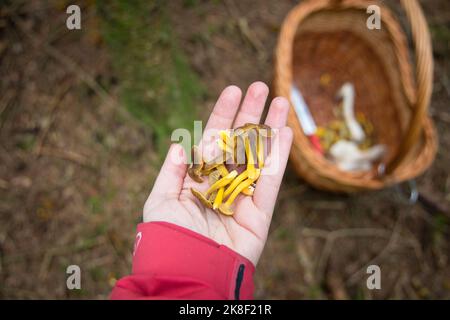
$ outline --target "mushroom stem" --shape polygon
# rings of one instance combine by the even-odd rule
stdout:
[[[217,209],[222,203],[225,188],[221,187],[217,193],[216,197],[215,197],[213,205],[213,209]]]
[[[204,194],[197,190],[193,188],[191,188],[191,192],[202,204],[208,208],[212,208],[212,205],[210,201],[206,198]]]
[[[241,135],[238,135],[234,136],[234,155],[233,153],[234,158],[233,159],[236,165],[242,165],[246,163],[245,160],[246,160],[245,141],[244,137]]]
[[[234,151],[234,147],[232,141],[232,140],[229,134],[226,130],[221,130],[219,133],[220,137],[221,138],[217,140],[217,142],[220,148],[224,153],[233,155]],[[225,158],[228,159],[226,155],[225,154]]]
[[[255,180],[249,178],[240,183],[234,190],[226,201],[220,205],[218,209],[220,213],[230,216],[234,214],[233,209],[232,211],[231,206],[233,202],[239,193],[245,189],[247,189],[254,181]]]
[[[252,183],[250,186],[242,190],[242,194],[249,196],[253,196],[255,188],[255,183]]]
[[[221,176],[224,177],[228,175],[229,173],[226,167],[224,167],[226,166],[222,164],[218,166],[217,169],[219,171]]]
[[[267,125],[263,124],[259,124],[258,127],[258,133],[263,136],[267,138],[269,138],[273,135],[271,127]]]
[[[210,186],[220,179],[221,175],[219,170],[213,170],[212,172],[208,174],[208,180]]]
[[[226,201],[225,204],[230,206],[241,191],[250,186],[255,180],[255,179],[248,178],[239,184],[233,191],[229,197]],[[259,170],[260,169],[256,170],[259,171]]]
[[[245,170],[240,175],[236,177],[233,181],[227,188],[224,193],[224,197],[226,197],[231,194],[234,189],[239,185],[239,183],[248,178],[248,172],[249,171]]]
[[[227,185],[232,182],[232,181],[237,175],[237,171],[235,170],[229,173],[229,174],[215,182],[211,187],[207,190],[206,195],[207,196],[216,190]]]
[[[257,154],[258,168],[262,168],[264,165],[264,146],[262,136],[258,134],[257,139]]]
[[[249,179],[253,179],[253,181],[256,177],[256,172],[254,159],[253,152],[250,145],[250,141],[249,138],[246,138],[245,141],[245,148],[247,159],[247,167],[248,175]]]
[[[224,130],[223,130],[219,132],[221,139],[224,143],[225,145],[231,149],[233,149],[233,142],[230,135],[228,131]]]
[[[191,150],[191,157],[192,162],[188,170],[188,173],[191,178],[195,181],[200,183],[204,181],[201,177],[201,171],[204,165],[204,164],[201,158],[200,152],[197,146],[194,145]]]

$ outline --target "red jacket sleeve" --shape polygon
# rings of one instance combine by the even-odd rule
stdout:
[[[253,299],[253,280],[254,266],[250,261],[227,247],[188,229],[166,222],[151,222],[138,225],[133,257],[132,274],[121,279],[116,284],[111,295],[111,299]]]

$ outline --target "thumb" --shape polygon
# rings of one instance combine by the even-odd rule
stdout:
[[[172,144],[169,149],[168,153],[157,178],[155,182],[149,198],[149,201],[152,197],[159,196],[177,196],[180,194],[183,184],[187,169],[186,158],[186,154],[182,146],[178,144]]]

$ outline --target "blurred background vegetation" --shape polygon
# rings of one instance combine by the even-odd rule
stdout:
[[[159,153],[164,154],[168,147],[167,139],[175,128],[188,128],[192,126],[192,120],[199,115],[198,105],[201,97],[205,94],[205,90],[197,75],[191,70],[186,57],[180,48],[175,34],[171,27],[168,15],[168,9],[165,1],[141,1],[135,2],[119,1],[111,3],[110,1],[98,1],[96,8],[102,22],[102,35],[112,55],[113,65],[120,78],[120,100],[132,114],[154,130],[156,147]]]
[[[274,50],[280,25],[287,13],[299,1],[289,0],[275,1],[237,0],[115,1],[96,0],[76,1],[82,12],[82,30],[68,31],[65,25],[67,5],[74,3],[64,0],[42,1],[6,0],[0,6],[0,148],[0,186],[2,195],[0,203],[0,298],[107,298],[116,280],[130,271],[135,226],[141,219],[142,208],[169,145],[172,129],[183,127],[192,130],[194,120],[206,120],[217,96],[226,85],[235,84],[244,89],[256,79],[271,83]],[[289,167],[279,198],[268,242],[256,273],[256,298],[370,299],[375,298],[450,298],[449,240],[450,200],[450,113],[448,107],[450,92],[450,3],[446,0],[421,1],[433,38],[435,65],[434,89],[431,113],[439,133],[440,147],[435,163],[418,181],[420,193],[435,205],[428,208],[421,203],[408,204],[393,189],[351,196],[335,195],[315,190],[302,182]],[[365,266],[378,263],[383,271],[382,290],[373,293],[365,285]],[[67,291],[65,268],[71,264],[78,264],[82,270],[82,291]],[[382,1],[388,5],[404,19],[397,1]]]

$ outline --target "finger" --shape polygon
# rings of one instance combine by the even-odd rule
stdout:
[[[269,89],[265,83],[261,82],[253,82],[249,87],[241,107],[239,111],[235,121],[234,126],[236,128],[245,124],[246,123],[259,123],[265,104],[268,95]]]
[[[149,199],[159,196],[178,196],[181,191],[187,168],[185,151],[181,145],[177,144],[172,144],[152,189]]]
[[[241,100],[242,94],[241,90],[236,86],[231,85],[227,87],[223,90],[216,103],[205,127],[205,132],[209,130],[216,129],[230,129],[238,109]]]
[[[289,103],[287,99],[283,97],[277,97],[272,100],[265,122],[265,124],[275,129],[284,127],[286,125],[289,109]]]
[[[205,127],[201,141],[199,144],[199,148],[203,159],[210,160],[215,158],[219,154],[220,150],[217,146],[218,131],[231,128],[234,119],[239,108],[242,95],[241,90],[235,86],[229,86],[223,90],[216,103]]]
[[[293,137],[291,129],[287,127],[278,130],[274,139],[277,139],[278,147],[275,148],[277,157],[273,153],[271,156],[278,165],[278,169],[275,174],[269,175],[265,172],[266,168],[263,171],[262,175],[258,181],[252,199],[245,197],[237,203],[236,211],[234,217],[239,228],[243,228],[249,231],[264,243],[266,238],[272,217],[275,203],[279,190],[288,159]],[[245,247],[241,254],[247,257],[256,265],[258,261],[262,248],[258,249],[254,248],[249,252],[245,252]],[[283,124],[283,121],[278,122]]]
[[[254,215],[248,213],[256,211],[254,210],[248,210],[249,205],[255,206],[255,201],[249,200],[251,198],[245,197],[239,204],[235,214],[235,218],[241,226],[254,231],[259,237],[263,238],[267,232],[268,225],[267,221],[267,217],[261,217],[261,215],[257,213]],[[285,126],[289,110],[289,103],[286,98],[278,97],[272,100],[265,123],[274,129],[278,129]],[[256,188],[255,192],[263,187],[260,185]],[[269,212],[266,207],[265,212]],[[275,194],[279,191],[278,190],[275,190]],[[266,183],[274,183],[269,181]],[[263,180],[263,177],[259,178]],[[282,170],[284,173],[284,168]],[[278,142],[280,139],[277,139]]]
[[[278,145],[274,148],[272,148],[272,152],[266,161],[269,167],[264,167],[255,189],[253,199],[255,206],[265,213],[271,218],[276,200],[287,163],[292,142],[293,136],[292,130],[288,127],[284,127],[279,130],[274,138],[274,142]]]

